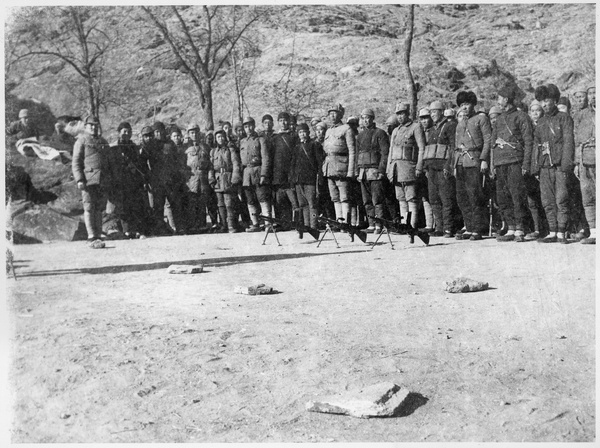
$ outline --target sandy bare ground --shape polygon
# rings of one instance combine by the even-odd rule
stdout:
[[[395,251],[386,243],[373,249],[340,234],[341,249],[328,239],[318,248],[308,235],[300,241],[294,232],[279,233],[281,248],[271,236],[263,247],[261,234],[183,236],[109,242],[105,250],[91,250],[83,242],[20,246],[15,249],[17,280],[7,279],[11,350],[10,385],[13,396],[12,442],[286,442],[595,441],[595,248],[578,244],[499,243],[490,239],[475,243],[435,238],[429,248],[404,236],[394,235]],[[391,380],[412,390],[412,401],[401,417],[365,419],[305,412],[305,402],[318,397],[381,382]],[[468,294],[446,294],[442,283],[460,274],[489,282],[492,290]],[[281,293],[264,296],[234,295],[234,287],[258,282],[272,286]],[[194,275],[167,275],[166,266],[177,263],[203,263],[206,272]]]

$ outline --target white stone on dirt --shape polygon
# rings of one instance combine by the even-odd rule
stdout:
[[[489,289],[489,284],[485,282],[482,282],[463,277],[460,277],[450,281],[445,282],[445,288],[447,292],[454,293],[460,293],[481,291]]]
[[[317,412],[349,415],[354,417],[363,418],[393,416],[396,411],[405,401],[409,393],[407,389],[399,386],[391,382],[382,382],[357,391],[349,392],[344,394],[322,397],[315,401],[309,401],[306,405],[306,409],[311,412]]]
[[[194,274],[203,272],[203,265],[172,265],[167,268],[167,273],[172,274]]]
[[[257,284],[259,285],[243,286],[236,286],[233,291],[238,294],[255,295],[269,294],[273,293],[273,288],[269,287],[264,284]]]

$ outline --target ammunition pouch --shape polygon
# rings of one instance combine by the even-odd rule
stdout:
[[[416,163],[418,160],[418,149],[416,146],[410,145],[406,145],[402,147],[400,160],[405,160],[410,161]]]
[[[358,166],[368,168],[375,168],[379,167],[380,159],[380,152],[376,151],[366,151],[358,153]]]
[[[431,144],[426,146],[423,159],[425,160],[434,159],[447,159],[449,154],[450,149],[449,145],[435,144]]]

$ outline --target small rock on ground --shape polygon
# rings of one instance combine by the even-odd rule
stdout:
[[[264,284],[257,284],[259,285],[245,286],[236,286],[233,291],[238,294],[255,295],[270,294],[274,292],[272,287],[269,287]]]
[[[172,265],[168,267],[167,272],[170,274],[193,274],[200,273],[204,270],[202,265]]]
[[[467,278],[463,277],[459,277],[451,281],[445,282],[446,287],[446,291],[453,293],[457,293],[472,292],[481,291],[485,290],[489,288],[489,284],[485,282],[481,282]]]
[[[360,390],[339,395],[322,397],[315,401],[309,401],[306,405],[306,409],[311,412],[317,412],[349,415],[354,417],[363,418],[393,416],[396,411],[405,401],[410,392],[407,389],[390,382],[385,382],[373,385]]]

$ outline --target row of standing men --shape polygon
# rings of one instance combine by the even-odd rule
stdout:
[[[589,185],[582,178],[595,180],[595,89],[590,88],[588,110],[572,118],[555,107],[560,95],[555,85],[536,88],[536,96],[545,114],[535,124],[525,112],[515,107],[515,94],[509,86],[498,90],[496,114],[476,113],[477,97],[473,92],[460,92],[457,97],[459,122],[437,100],[419,112],[419,121],[410,120],[410,105],[401,102],[386,122],[387,130],[376,127],[374,110],[366,109],[343,124],[344,108],[338,104],[329,108],[327,118],[297,123],[284,111],[277,116],[278,132],[273,131],[274,119],[268,114],[262,118],[263,131],[257,132],[255,119],[247,117],[232,127],[228,122],[203,136],[197,125],[188,126],[185,136],[175,124],[167,128],[159,122],[143,127],[139,144],[132,142],[132,128],[127,122],[118,125],[119,141],[110,147],[100,135],[97,117],[87,117],[84,133],[74,145],[73,172],[83,195],[86,227],[92,243],[102,237],[102,210],[115,217],[124,236],[212,231],[261,231],[260,215],[278,217],[285,223],[300,218],[307,226],[318,228],[317,215],[364,225],[368,233],[382,232],[377,218],[410,217],[414,228],[423,220],[425,229],[435,236],[479,241],[489,228],[488,200],[492,189],[504,226],[498,241],[514,241],[568,242],[568,231],[586,243],[595,243],[595,209],[590,213]],[[573,174],[579,176],[585,213],[575,220],[572,199]]]

